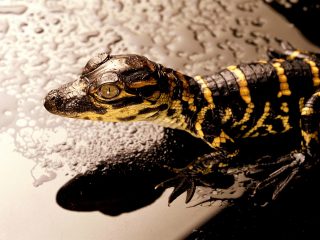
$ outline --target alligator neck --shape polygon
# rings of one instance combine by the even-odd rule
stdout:
[[[169,94],[171,101],[167,110],[154,121],[158,124],[166,127],[178,129],[186,131],[200,138],[196,129],[196,124],[201,114],[201,110],[208,105],[207,101],[204,97],[200,84],[193,78],[168,68],[162,68],[163,76],[169,84]],[[202,116],[203,119],[206,116]]]

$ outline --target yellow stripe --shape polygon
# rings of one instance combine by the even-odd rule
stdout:
[[[304,59],[305,62],[308,63],[311,69],[313,76],[313,86],[316,87],[320,86],[319,69],[316,65],[317,64],[313,61],[309,59]]]
[[[248,87],[248,83],[244,74],[237,66],[230,66],[226,68],[235,75],[237,82],[240,88],[239,87],[239,92],[241,97],[248,105],[242,119],[238,122],[235,122],[232,127],[238,126],[243,124],[249,120],[254,108],[254,103],[253,105],[252,101],[249,88]],[[246,127],[247,126],[243,126],[242,130],[244,130]]]
[[[204,97],[208,103],[208,105],[202,108],[198,114],[197,119],[195,124],[195,128],[198,136],[201,138],[205,137],[204,136],[204,134],[202,130],[202,124],[205,118],[205,115],[208,110],[210,110],[214,109],[215,106],[214,106],[212,94],[211,90],[208,88],[207,84],[204,79],[200,76],[197,76],[194,78],[201,87],[201,90],[204,96]]]
[[[289,89],[289,85],[287,79],[287,75],[286,77],[284,69],[281,65],[281,62],[285,61],[282,59],[277,59],[275,63],[272,64],[273,66],[276,70],[280,84],[280,89],[277,96],[279,98],[283,96],[290,96],[291,94],[291,90]]]
[[[241,97],[247,104],[251,103],[251,99],[250,92],[246,78],[242,71],[236,66],[230,66],[226,68],[233,73],[236,76],[237,82],[240,88],[239,91]]]
[[[208,105],[210,109],[213,109],[214,107],[213,99],[211,90],[209,88],[207,85],[207,84],[204,79],[200,76],[196,76],[194,79],[200,84],[201,88],[201,90],[205,98],[209,105]]]
[[[141,88],[147,86],[152,86],[157,85],[157,80],[154,79],[154,78],[150,78],[146,80],[143,80],[131,83],[129,86],[131,88]]]

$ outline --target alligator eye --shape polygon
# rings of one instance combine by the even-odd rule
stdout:
[[[100,87],[99,92],[99,96],[106,99],[110,99],[115,97],[119,95],[120,94],[120,90],[116,85],[108,84],[104,84]]]

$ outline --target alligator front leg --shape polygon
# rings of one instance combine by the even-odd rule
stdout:
[[[172,203],[179,196],[186,191],[187,193],[185,202],[188,203],[192,198],[195,192],[197,186],[203,186],[214,187],[214,183],[211,181],[207,181],[210,179],[210,175],[214,175],[217,176],[225,174],[231,158],[234,158],[236,154],[227,154],[226,152],[219,150],[199,157],[195,160],[183,168],[173,168],[166,166],[169,170],[175,174],[176,176],[161,183],[156,186],[156,188],[167,188],[174,187],[173,191],[169,197],[168,204]]]

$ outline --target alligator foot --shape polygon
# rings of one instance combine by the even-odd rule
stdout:
[[[275,200],[278,196],[279,194],[297,174],[302,166],[305,160],[305,156],[301,153],[294,153],[286,156],[287,158],[291,158],[292,162],[281,167],[277,170],[273,172],[264,180],[258,184],[255,188],[253,192],[253,196],[254,196],[271,186],[273,189],[272,196],[272,200]]]
[[[172,170],[178,174],[174,177],[162,182],[155,187],[156,189],[161,188],[167,188],[174,187],[173,191],[169,197],[168,201],[168,205],[169,205],[178,197],[185,192],[187,192],[185,203],[189,203],[192,198],[194,195],[196,188],[197,184],[196,183],[197,181],[195,176],[187,169],[183,168],[184,169],[176,169]]]

